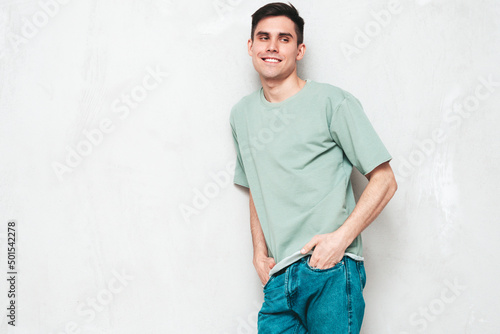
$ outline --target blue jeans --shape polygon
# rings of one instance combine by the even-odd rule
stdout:
[[[307,255],[273,275],[263,287],[264,301],[258,315],[258,334],[297,333],[308,333],[312,334],[333,333],[340,334],[359,333],[360,331],[364,314],[365,304],[362,292],[366,283],[366,276],[363,262],[344,256],[341,261],[333,267],[325,269],[314,268],[308,263],[311,255]]]

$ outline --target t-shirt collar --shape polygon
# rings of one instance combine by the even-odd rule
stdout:
[[[310,84],[311,80],[309,79],[305,79],[306,83],[302,89],[293,95],[282,101],[278,102],[270,102],[265,98],[263,90],[263,87],[261,87],[259,93],[262,104],[267,107],[274,107],[281,106],[295,99],[299,96],[303,94],[306,89]]]

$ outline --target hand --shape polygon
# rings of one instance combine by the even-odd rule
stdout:
[[[253,264],[261,281],[263,286],[266,284],[269,279],[269,273],[272,268],[276,265],[274,258],[265,256],[266,255],[261,255],[263,256],[254,256]]]
[[[314,246],[315,248],[308,263],[313,267],[320,269],[326,269],[331,268],[341,261],[344,255],[346,249],[349,245],[347,238],[343,236],[340,232],[336,231],[324,234],[316,235],[305,245],[301,251],[302,254],[309,252]]]

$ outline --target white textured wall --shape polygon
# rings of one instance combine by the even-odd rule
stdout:
[[[7,223],[13,219],[17,222],[17,245],[16,328],[7,325],[7,279],[0,279],[0,333],[256,333],[256,317],[263,299],[260,281],[253,267],[247,192],[231,183],[235,155],[228,118],[231,106],[243,96],[261,87],[246,50],[251,14],[266,2],[234,0],[200,1],[63,0],[0,1],[0,277],[7,277]],[[500,5],[499,1],[429,0],[402,1],[399,5],[384,1],[298,1],[293,1],[305,20],[306,58],[300,63],[299,76],[340,86],[357,96],[392,155],[400,188],[381,216],[363,234],[367,276],[364,333],[499,333],[500,290],[497,258],[500,227],[498,220],[500,88]],[[358,172],[353,175],[358,197],[367,182]],[[390,16],[376,18],[376,13],[389,10]]]

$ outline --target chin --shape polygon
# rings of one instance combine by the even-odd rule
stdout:
[[[261,77],[267,80],[275,80],[280,79],[280,76],[278,75],[269,75],[261,74]]]

